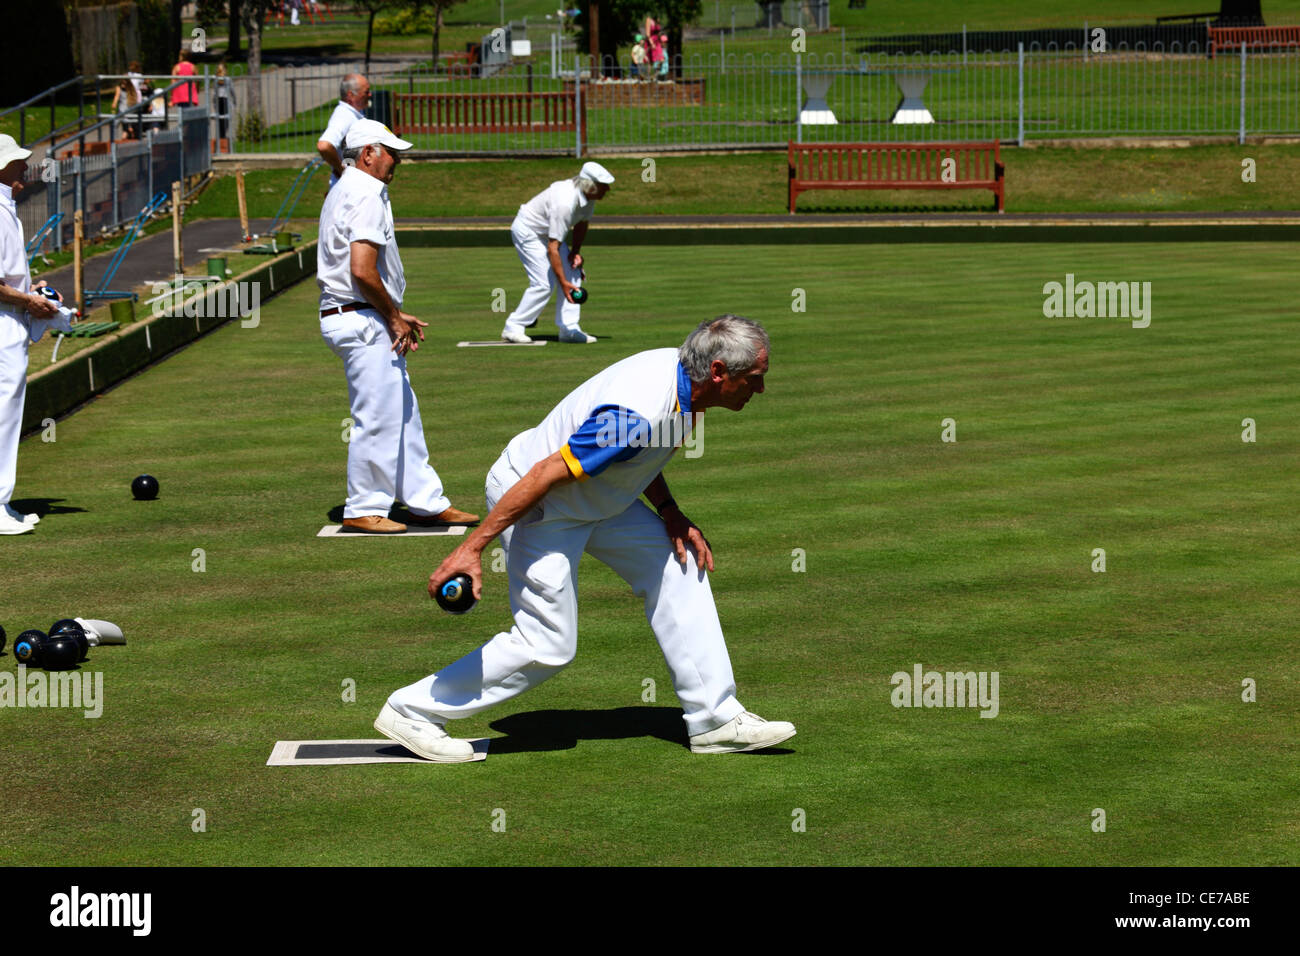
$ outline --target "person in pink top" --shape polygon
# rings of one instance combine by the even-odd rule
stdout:
[[[193,106],[198,104],[197,90],[194,83],[188,83],[174,89],[172,97],[172,106]],[[189,52],[182,48],[180,52],[178,62],[173,68],[171,75],[175,77],[196,75],[194,67],[189,61]]]
[[[668,73],[667,39],[662,26],[651,16],[647,16],[644,23],[644,33],[649,50],[652,74],[664,78]]]

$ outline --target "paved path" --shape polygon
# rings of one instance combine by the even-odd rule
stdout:
[[[172,234],[169,230],[138,239],[123,260],[113,279],[112,288],[116,290],[136,290],[173,277],[173,253]],[[237,252],[228,253],[211,251],[240,248],[240,228],[238,220],[212,219],[186,224],[183,233],[184,258],[188,274],[203,274],[205,261],[209,256],[226,254],[231,261],[227,266],[239,273],[239,260],[254,260]],[[84,266],[85,289],[95,289],[102,279],[112,259],[112,254],[102,254],[87,259]],[[75,286],[73,267],[69,265],[39,276],[70,299]],[[270,226],[271,219],[250,220],[250,227],[255,233]]]

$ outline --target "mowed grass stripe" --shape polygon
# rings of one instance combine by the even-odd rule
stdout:
[[[0,852],[16,863],[373,864],[681,863],[1280,864],[1296,860],[1294,584],[1297,347],[1288,327],[1294,251],[1280,245],[729,247],[601,249],[593,231],[584,327],[603,338],[595,347],[455,350],[456,340],[496,338],[504,315],[490,311],[495,287],[516,302],[522,278],[511,250],[408,250],[408,309],[432,323],[411,367],[435,463],[457,505],[481,508],[483,476],[506,442],[588,375],[637,350],[677,344],[700,319],[729,310],[764,320],[774,339],[769,389],[741,414],[710,412],[698,460],[676,459],[668,473],[676,497],[710,537],[719,563],[712,580],[744,703],[761,714],[798,723],[791,755],[707,759],[686,753],[671,685],[636,598],[601,564],[583,563],[578,661],[530,694],[451,729],[466,736],[507,734],[486,763],[472,767],[264,768],[274,739],[374,736],[369,723],[388,693],[472,649],[509,621],[502,581],[491,573],[481,607],[464,619],[435,614],[423,584],[453,540],[320,541],[312,537],[343,498],[345,389],[339,365],[319,339],[314,283],[303,283],[264,308],[259,329],[225,328],[59,423],[56,443],[26,442],[20,451],[18,496],[59,498],[36,533],[5,541],[9,634],[73,613],[123,622],[131,644],[91,654],[106,683],[105,713],[0,709],[1,767],[13,811],[0,822]],[[1124,319],[1044,318],[1042,286],[1070,272],[1079,280],[1152,282],[1152,326],[1136,330]],[[925,669],[1000,671],[1000,714],[890,706],[891,673]],[[55,801],[98,807],[75,828],[55,826],[37,808]],[[163,482],[157,503],[130,502],[128,480],[146,470]],[[1241,678],[1259,681],[1259,703],[1240,702]],[[1108,810],[1108,833],[1088,829],[1093,807]],[[1241,442],[1242,418],[1257,419],[1259,442]],[[208,833],[190,831],[194,807],[208,812]],[[1107,549],[1107,573],[1090,572],[1095,547]],[[790,831],[794,808],[808,812],[808,833]],[[939,441],[946,417],[956,419],[957,443]],[[793,289],[806,290],[808,312],[791,312]],[[506,833],[490,830],[494,808],[507,811]],[[192,572],[193,548],[204,548],[207,571]],[[340,699],[347,678],[357,682],[357,703]],[[656,701],[641,700],[645,677],[657,681]]]

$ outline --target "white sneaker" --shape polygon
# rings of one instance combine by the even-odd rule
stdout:
[[[517,344],[531,344],[532,340],[524,331],[507,327],[502,331],[501,338],[505,341]]]
[[[405,718],[386,702],[379,715],[374,722],[374,728],[417,755],[433,762],[464,762],[473,760],[476,755],[470,741],[451,738],[440,725],[432,722]]]
[[[8,512],[0,512],[0,535],[16,535],[28,533],[34,530],[34,523],[15,519],[10,516]]]
[[[714,730],[689,737],[692,753],[723,753],[742,752],[762,749],[776,745],[794,736],[796,731],[792,722],[768,721],[745,710],[731,721]]]
[[[14,520],[32,525],[39,523],[41,517],[35,513],[25,514],[19,512],[7,503],[4,506],[4,510],[7,515]]]
[[[564,343],[590,344],[596,342],[597,338],[582,331],[580,328],[575,327],[570,329],[561,329],[559,333],[558,340]]]

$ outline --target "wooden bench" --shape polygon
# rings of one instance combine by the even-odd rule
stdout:
[[[989,189],[994,193],[996,211],[1004,212],[1004,167],[1000,160],[999,143],[788,143],[789,211],[793,215],[799,193],[816,189]],[[945,169],[945,159],[955,160]]]
[[[444,60],[449,74],[463,73],[467,75],[473,75],[474,69],[478,62],[479,48],[473,45],[467,52],[449,52],[440,54],[440,60]]]
[[[393,131],[399,136],[410,134],[570,132],[580,129],[582,142],[586,142],[586,109],[585,98],[579,115],[575,115],[574,97],[558,92],[520,92],[516,93],[483,93],[393,94]]]
[[[1300,45],[1300,26],[1255,26],[1251,27],[1208,27],[1210,59],[1214,57],[1218,49],[1233,49],[1244,45],[1251,48],[1258,48]]]

